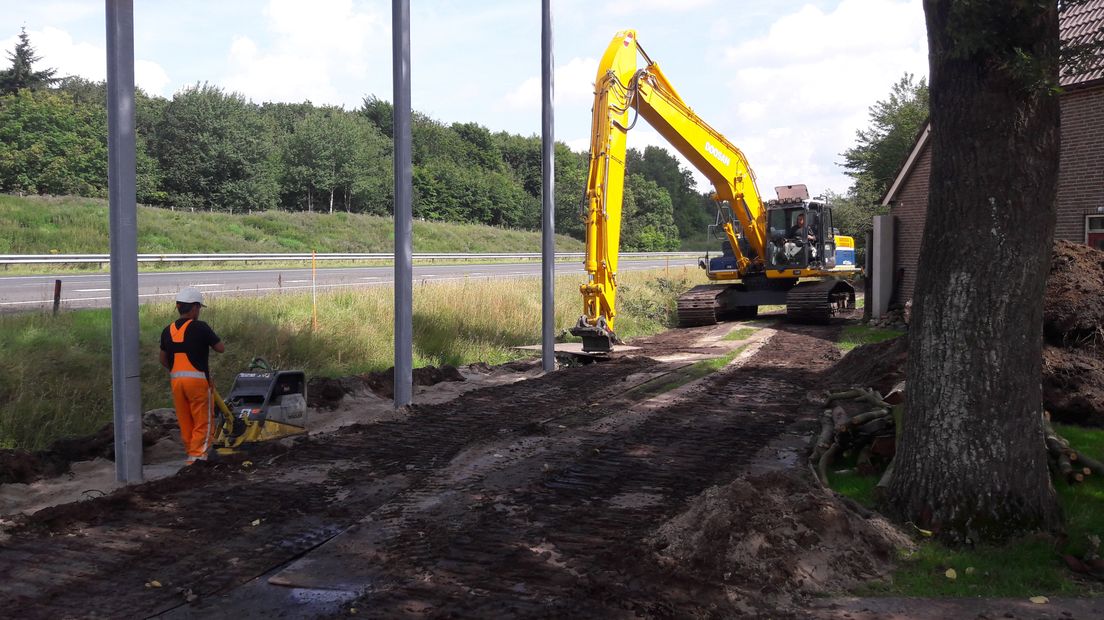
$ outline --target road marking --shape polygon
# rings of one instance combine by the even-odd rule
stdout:
[[[378,280],[381,278],[379,277],[363,277],[359,279],[368,280]]]
[[[307,283],[312,281],[310,280],[289,280],[286,282],[291,283]]]
[[[103,292],[110,291],[110,288],[97,288],[93,289],[76,289],[72,292],[80,293],[93,292]]]
[[[194,284],[190,286],[197,288],[201,288],[216,287],[221,286],[221,284]]]

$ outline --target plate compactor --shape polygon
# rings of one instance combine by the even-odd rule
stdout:
[[[306,379],[303,371],[272,370],[263,359],[254,358],[248,371],[237,375],[229,394],[225,400],[216,392],[214,397],[217,410],[215,414],[212,447],[214,453],[224,455],[232,454],[245,444],[277,439],[306,432],[307,411]]]

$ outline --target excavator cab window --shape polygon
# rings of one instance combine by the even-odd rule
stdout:
[[[775,269],[801,269],[808,265],[811,251],[815,254],[815,236],[813,227],[809,224],[809,213],[803,204],[795,207],[782,207],[771,209],[768,216],[768,223],[770,234],[768,249],[768,258],[770,266]]]

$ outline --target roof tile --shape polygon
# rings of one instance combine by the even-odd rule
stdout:
[[[1064,45],[1076,45],[1104,44],[1104,0],[1086,0],[1063,9],[1060,18],[1060,35]],[[1071,86],[1104,79],[1104,52],[1098,51],[1095,59],[1082,66],[1063,68],[1059,83],[1063,86]]]

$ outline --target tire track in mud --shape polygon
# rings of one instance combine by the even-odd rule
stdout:
[[[181,606],[185,590],[209,600],[312,550],[354,524],[371,542],[371,553],[356,563],[371,577],[355,606],[368,616],[426,615],[430,616],[707,615],[730,610],[717,589],[670,573],[651,562],[645,538],[703,488],[732,479],[756,452],[804,416],[799,403],[818,372],[837,356],[830,340],[836,328],[785,327],[743,366],[713,375],[667,406],[630,414],[626,390],[664,371],[665,365],[643,357],[620,358],[505,386],[472,391],[444,405],[414,407],[404,419],[351,427],[329,436],[301,440],[287,452],[269,447],[250,457],[261,465],[244,471],[233,463],[143,485],[80,504],[48,509],[25,520],[0,546],[0,607],[29,618],[146,616]],[[143,587],[156,578],[164,588]]]
[[[240,458],[226,464],[187,470],[173,477],[129,488],[94,500],[47,509],[24,519],[0,545],[0,609],[18,610],[23,618],[146,616],[182,604],[185,590],[205,597],[239,585],[314,548],[376,509],[401,490],[418,484],[430,470],[443,467],[464,447],[523,429],[562,405],[561,390],[582,394],[584,386],[596,380],[612,383],[660,365],[647,358],[628,358],[584,368],[574,368],[517,384],[474,391],[463,397],[472,407],[468,415],[458,418],[451,409],[431,406],[414,407],[405,419],[351,427],[326,437],[301,440],[286,453],[266,445],[248,456],[262,465],[242,471]],[[593,394],[582,403],[596,402],[600,395]],[[145,586],[155,579],[161,588]]]
[[[729,616],[734,610],[717,587],[690,581],[652,562],[646,537],[704,489],[734,479],[763,447],[808,415],[803,406],[805,391],[815,384],[817,373],[839,357],[833,344],[823,338],[835,328],[786,328],[743,366],[714,375],[671,404],[628,419],[616,420],[616,414],[564,433],[560,440],[455,485],[443,479],[429,482],[415,493],[401,494],[373,515],[373,522],[333,553],[345,559],[356,556],[369,570],[359,572],[359,581],[372,589],[350,605],[373,617],[420,615],[431,617],[504,617]],[[463,416],[468,403],[458,400],[451,405]],[[336,571],[338,566],[320,566],[314,558],[315,570]],[[427,506],[427,496],[445,500]]]

